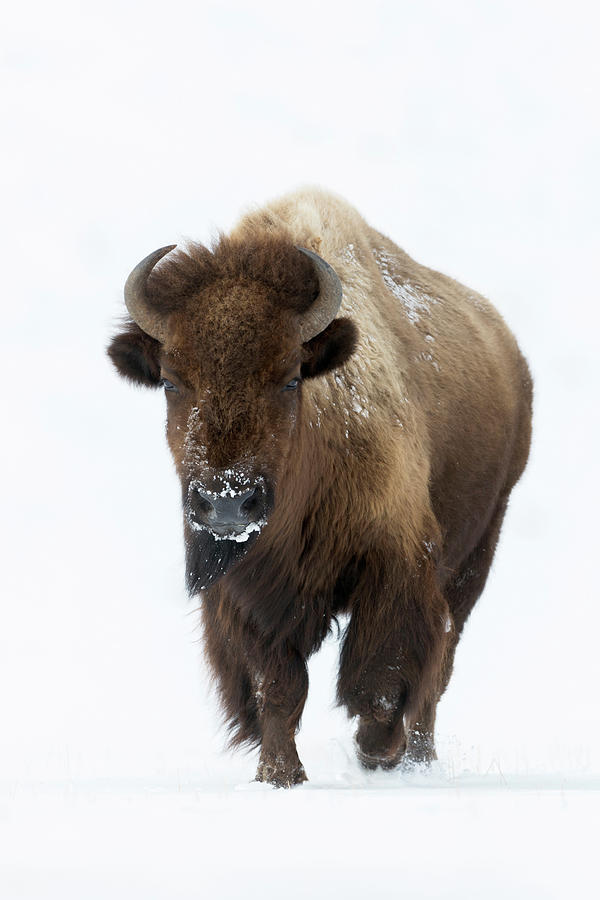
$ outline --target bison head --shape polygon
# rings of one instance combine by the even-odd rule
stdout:
[[[187,556],[188,585],[192,591],[211,585],[248,553],[277,506],[280,480],[295,462],[304,381],[323,374],[342,364],[353,351],[357,336],[351,320],[336,317],[341,301],[341,283],[332,268],[319,256],[284,239],[267,235],[253,242],[222,237],[212,251],[197,243],[170,255],[174,247],[164,247],[144,259],[131,273],[125,286],[125,301],[132,320],[112,341],[107,352],[121,375],[140,384],[164,388],[167,402],[167,438],[182,485]]]

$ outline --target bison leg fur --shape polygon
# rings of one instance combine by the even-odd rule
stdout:
[[[406,750],[401,763],[405,769],[423,765],[428,765],[437,759],[434,734],[438,698],[436,697],[427,701],[408,733]]]
[[[405,579],[397,594],[375,599],[367,595],[354,605],[342,648],[338,686],[338,702],[346,707],[349,715],[358,717],[358,728],[355,737],[358,759],[364,767],[392,769],[402,761],[411,738],[410,749],[418,754],[422,761],[434,759],[433,724],[448,642],[448,606],[438,588],[433,571],[418,571],[416,577]],[[418,750],[415,742],[417,729],[424,732],[422,745]],[[425,711],[425,718],[418,722],[418,714]]]
[[[289,643],[273,647],[261,640],[254,629],[244,621],[236,608],[224,597],[206,598],[202,607],[205,644],[223,710],[231,731],[230,746],[245,744],[262,747],[256,779],[281,787],[288,787],[306,781],[306,776],[295,747],[295,737],[308,691],[308,676],[305,661]]]
[[[490,569],[507,505],[508,492],[502,495],[487,527],[475,548],[462,563],[458,571],[445,586],[444,591],[450,612],[448,621],[451,625],[448,636],[448,642],[440,675],[440,682],[437,692],[427,699],[420,709],[408,735],[406,752],[402,763],[408,767],[415,765],[428,764],[437,758],[434,740],[434,730],[437,705],[449,682],[452,672],[456,648],[465,623],[472,609],[483,590]]]
[[[263,669],[255,674],[254,681],[261,735],[261,751],[256,777],[257,781],[269,783],[277,787],[291,787],[307,780],[306,773],[297,753],[295,738],[308,690],[308,677],[305,660],[290,646],[283,648],[266,660]]]
[[[439,679],[438,685],[422,704],[415,719],[411,722],[407,737],[407,744],[405,754],[401,763],[406,770],[416,766],[428,765],[437,759],[434,734],[437,708],[440,697],[444,692],[451,675],[458,638],[450,615],[448,619],[449,632]]]

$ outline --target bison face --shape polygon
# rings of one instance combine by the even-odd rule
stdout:
[[[175,327],[159,352],[160,374],[167,402],[167,437],[182,485],[186,540],[188,580],[192,589],[209,586],[249,552],[267,523],[274,506],[277,485],[293,451],[301,394],[301,347],[285,329],[285,322],[272,311],[269,328],[263,318],[256,315],[258,289],[253,292],[253,306],[242,315],[243,290],[227,282],[213,286],[209,296],[196,298],[204,313],[191,330],[191,318],[185,317]]]
[[[170,248],[151,255],[134,270],[126,287],[126,301],[134,322],[112,340],[108,353],[121,374],[139,383],[163,387],[167,403],[167,437],[182,485],[187,559],[188,587],[194,592],[215,582],[248,554],[277,509],[278,487],[286,472],[293,475],[302,419],[303,381],[325,373],[344,362],[354,349],[357,334],[348,319],[333,319],[341,301],[341,285],[332,270],[320,258],[285,241],[270,238],[249,247],[224,238],[212,253],[197,244],[154,269],[156,262]]]

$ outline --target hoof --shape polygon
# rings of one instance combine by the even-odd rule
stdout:
[[[268,783],[278,788],[290,788],[300,784],[308,780],[303,765],[300,764],[292,768],[287,768],[277,762],[261,761],[258,766],[255,781]]]
[[[395,735],[391,733],[388,727],[376,722],[363,721],[360,726],[355,736],[354,741],[357,757],[361,765],[366,769],[372,771],[378,768],[389,770],[396,768],[400,763],[406,751],[406,738],[404,732]]]
[[[397,753],[392,756],[375,755],[367,754],[358,747],[356,749],[357,757],[362,767],[369,771],[373,771],[380,768],[386,771],[391,771],[400,765],[404,758],[404,748],[401,748]]]

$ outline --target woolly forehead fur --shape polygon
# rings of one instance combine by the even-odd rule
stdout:
[[[249,241],[240,241],[222,234],[210,249],[198,243],[190,242],[184,251],[178,250],[171,254],[152,271],[147,284],[147,296],[149,301],[165,312],[182,308],[192,296],[201,293],[219,279],[260,284],[276,298],[279,304],[297,313],[305,311],[317,294],[318,284],[312,265],[306,256],[300,253],[286,236],[257,231]]]
[[[251,241],[238,241],[222,234],[211,249],[194,242],[170,255],[151,273],[147,287],[148,301],[167,315],[171,314],[169,334],[163,350],[191,373],[217,373],[222,377],[242,374],[243,370],[286,366],[293,349],[297,318],[309,307],[318,293],[318,280],[310,262],[286,237],[256,232]]]

